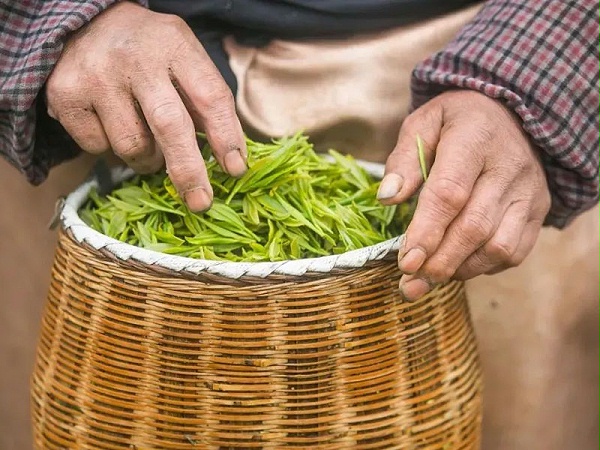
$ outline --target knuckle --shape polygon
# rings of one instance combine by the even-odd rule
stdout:
[[[167,29],[171,33],[173,30],[181,32],[185,30],[186,32],[189,28],[187,25],[184,19],[183,19],[177,15],[173,14],[162,14],[161,17],[163,27]]]
[[[471,279],[477,276],[482,274],[481,270],[470,266],[472,265],[466,265],[465,267],[461,267],[452,278],[459,281],[466,281]]]
[[[76,94],[77,86],[76,82],[68,77],[54,76],[49,78],[46,85],[46,95],[48,106],[55,114],[59,114],[60,110],[67,109],[72,105],[76,103],[79,96]]]
[[[169,63],[178,62],[183,62],[187,60],[191,51],[196,47],[197,41],[196,37],[185,21],[185,20],[178,16],[173,14],[160,14],[160,26],[153,29],[152,32],[164,43],[163,48],[161,53]]]
[[[87,124],[87,120],[85,120],[86,115],[82,113],[82,109],[66,99],[57,102],[54,106],[48,106],[54,115],[53,117],[60,122],[62,126],[69,130],[69,132],[76,132],[80,134],[85,134],[84,128]]]
[[[486,146],[495,139],[495,134],[493,131],[496,125],[490,118],[482,118],[479,123],[477,127],[474,127],[471,137],[474,144],[478,147],[484,147]]]
[[[46,96],[48,100],[48,103],[54,103],[56,99],[61,95],[64,90],[59,76],[50,76],[46,84]]]
[[[114,144],[114,151],[122,158],[128,161],[133,161],[146,153],[150,147],[151,143],[150,138],[146,133],[137,133],[123,136],[117,139]]]
[[[47,115],[52,118],[56,120],[58,119],[58,115],[56,111],[50,106],[48,106],[47,109]]]
[[[111,150],[111,146],[104,136],[100,136],[96,134],[92,134],[87,132],[79,132],[75,131],[70,133],[84,151],[91,154],[98,155],[106,152]]]
[[[125,61],[130,60],[141,53],[140,42],[135,36],[127,35],[113,40],[110,50],[103,57],[87,58],[84,61],[89,73],[97,72],[98,66],[107,67],[114,66],[114,61]]]
[[[423,133],[428,130],[434,128],[434,124],[439,123],[438,110],[434,105],[426,104],[415,110],[404,119],[401,125],[402,132],[410,135],[412,140],[415,134]]]
[[[135,162],[135,172],[142,174],[147,174],[156,173],[164,164],[164,160],[161,153],[157,152],[157,153],[148,156],[140,160]]]
[[[471,272],[467,269],[460,269],[460,270],[456,272],[455,276],[453,278],[458,281],[467,281],[477,276],[477,274]]]
[[[471,210],[465,217],[462,222],[460,229],[460,233],[465,240],[475,245],[480,245],[491,236],[494,229],[494,223],[491,217],[486,211],[478,210]]]
[[[510,259],[506,262],[506,267],[510,268],[519,266],[525,259],[525,255],[517,255],[513,253],[513,254]]]
[[[86,138],[82,138],[82,142],[83,142],[82,147],[84,151],[93,155],[100,155],[109,151],[110,150],[110,146],[98,141],[91,138],[88,140],[83,140]]]
[[[550,212],[551,206],[551,199],[550,194],[547,194],[542,202],[542,216],[545,218],[548,214]]]
[[[419,117],[420,113],[418,109],[410,114],[403,120],[402,124],[402,128],[405,130],[411,131],[417,128],[419,121]]]
[[[428,197],[439,207],[456,213],[462,209],[469,197],[469,192],[461,182],[452,177],[447,176],[436,180],[436,182],[426,186],[424,194]]]
[[[156,133],[160,135],[170,135],[176,133],[181,133],[186,126],[190,124],[190,119],[183,107],[174,101],[165,101],[157,104],[151,109],[148,118],[149,123],[152,125]]]
[[[545,179],[539,184],[541,184],[540,188],[541,192],[539,202],[539,207],[542,212],[544,217],[548,213],[551,207],[552,202],[552,198],[547,184]]]
[[[111,35],[109,39],[109,46],[107,46],[108,52],[103,52],[103,56],[106,57],[108,53],[122,53],[127,54],[139,45],[139,40],[136,36],[135,31],[130,33],[116,33]],[[92,55],[84,57],[82,61],[88,64],[93,63],[97,59],[101,59],[97,56],[92,54]]]
[[[522,153],[519,153],[511,158],[506,158],[508,159],[507,163],[512,167],[515,172],[519,174],[523,173],[530,172],[534,169],[535,165],[533,159],[527,156]]]
[[[71,128],[75,128],[79,131],[83,131],[83,128],[87,125],[87,121],[85,120],[85,116],[80,108],[70,106],[59,111],[59,119],[61,124],[70,126]]]
[[[516,250],[516,244],[509,242],[504,241],[497,239],[492,239],[486,244],[485,248],[485,252],[488,257],[493,261],[510,264],[514,261],[514,257]]]
[[[66,73],[62,73],[65,72],[58,69],[60,68],[56,68],[50,75],[46,83],[46,91],[47,95],[54,94],[58,94],[64,91],[68,85],[70,80]]]
[[[195,100],[201,112],[215,111],[217,110],[221,111],[234,106],[234,98],[231,90],[219,80],[213,82],[202,92],[198,94]]]
[[[67,130],[69,133],[77,143],[85,152],[96,155],[102,154],[111,150],[111,146],[105,137],[82,129],[82,127]]]
[[[467,280],[481,274],[486,272],[488,265],[486,261],[482,256],[480,252],[476,252],[463,263],[458,269],[454,275],[454,279],[461,280]]]
[[[482,164],[484,163],[486,155],[498,145],[495,142],[496,136],[494,132],[494,125],[490,124],[488,119],[481,119],[473,124],[471,128],[468,131],[468,136],[465,134],[461,137],[464,142],[464,147],[462,151],[469,155],[472,161]],[[459,125],[457,124],[452,125],[458,129]]]

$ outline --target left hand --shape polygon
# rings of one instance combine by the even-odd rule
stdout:
[[[430,291],[435,285],[452,279],[465,280],[481,274],[492,274],[520,264],[532,249],[550,206],[550,196],[544,172],[537,150],[524,131],[518,118],[500,102],[475,91],[458,90],[441,94],[413,112],[403,123],[396,147],[388,158],[378,197],[385,205],[404,202],[423,185],[414,216],[399,254],[399,268],[404,274],[399,282],[401,291],[406,300],[415,300]],[[429,173],[427,181],[423,183],[416,144],[417,133],[423,140]]]

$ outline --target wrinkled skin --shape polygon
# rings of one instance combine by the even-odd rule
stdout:
[[[539,155],[515,116],[498,101],[476,92],[459,90],[443,93],[416,110],[403,122],[397,145],[387,161],[385,175],[378,195],[383,203],[390,204],[404,201],[422,187],[414,217],[406,233],[406,240],[399,254],[399,267],[404,274],[399,286],[406,299],[413,300],[428,292],[435,284],[452,279],[466,280],[481,274],[492,274],[520,264],[533,247],[550,206],[550,196]],[[423,139],[430,172],[427,181],[423,183],[415,141],[418,134]]]
[[[192,210],[200,211],[210,207],[213,194],[195,136],[195,129],[204,130],[219,162],[232,176],[240,176],[246,171],[246,146],[231,92],[189,27],[179,18],[150,11],[131,2],[120,2],[101,14],[70,38],[47,83],[46,92],[49,115],[58,120],[84,151],[96,154],[111,150],[139,173],[155,172],[165,164],[173,183]],[[494,273],[519,264],[532,249],[551,203],[543,169],[536,150],[523,130],[518,119],[499,102],[476,92],[458,90],[441,94],[414,112],[403,122],[397,145],[389,157],[378,197],[385,204],[401,203],[422,188],[416,212],[399,255],[399,267],[404,274],[400,281],[401,292],[408,301],[427,293],[435,284],[452,279],[468,279],[483,273]],[[415,145],[417,134],[423,138],[430,175],[424,184]]]
[[[183,20],[175,16],[156,13],[130,2],[120,2],[104,12],[70,38],[47,83],[46,92],[49,115],[60,122],[81,148],[90,153],[101,153],[111,149],[132,168],[141,173],[155,172],[165,164],[172,181],[191,209],[199,211],[210,207],[213,194],[195,136],[195,128],[204,129],[218,161],[234,177],[246,172],[246,147],[241,125],[236,115],[233,95],[200,43]]]

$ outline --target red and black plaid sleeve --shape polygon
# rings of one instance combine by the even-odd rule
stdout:
[[[598,104],[598,2],[591,0],[489,0],[477,16],[445,49],[418,65],[412,75],[413,107],[418,107],[442,91],[452,87],[475,89],[491,97],[500,99],[521,117],[524,128],[542,151],[542,156],[553,200],[546,224],[562,227],[578,214],[596,204],[598,200],[598,157],[599,153]]]
[[[0,154],[23,173],[33,184],[39,184],[45,179],[50,167],[73,155],[77,150],[74,145],[67,149],[69,143],[64,141],[65,147],[58,151],[47,144],[52,136],[41,136],[38,132],[36,146],[36,123],[38,95],[61,53],[65,40],[70,33],[80,28],[117,0],[0,0]]]

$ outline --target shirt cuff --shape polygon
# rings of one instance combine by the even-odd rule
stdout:
[[[41,106],[40,94],[48,77],[58,60],[68,36],[82,27],[118,0],[49,0],[42,2],[16,2],[10,5],[0,3],[0,15],[4,18],[0,28],[0,46],[3,50],[0,60],[7,71],[3,76],[3,83],[0,92],[0,155],[19,170],[33,184],[37,185],[45,180],[51,167],[76,155],[80,151],[57,122],[53,123]],[[140,0],[136,2],[147,7],[147,0]],[[37,128],[38,121],[41,127]]]
[[[412,77],[412,108],[416,108],[442,92],[451,89],[468,89],[475,90],[500,101],[521,119],[522,125],[540,151],[552,199],[551,208],[545,223],[562,229],[571,219],[598,203],[598,53],[588,36],[597,35],[597,1],[582,0],[576,4],[550,0],[531,0],[527,3],[517,0],[489,0],[473,21],[465,27],[445,49],[425,60],[414,69]]]

